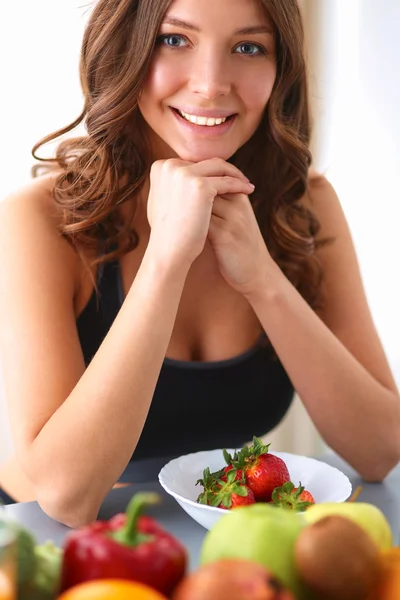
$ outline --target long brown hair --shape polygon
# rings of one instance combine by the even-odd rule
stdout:
[[[136,194],[147,178],[151,164],[151,156],[141,129],[142,118],[138,106],[138,99],[147,75],[161,22],[172,0],[98,0],[85,30],[80,61],[80,77],[85,100],[83,112],[72,124],[40,140],[31,151],[36,160],[53,163],[60,171],[53,189],[54,200],[62,209],[62,232],[81,253],[83,248],[98,248],[99,240],[105,240],[104,251],[97,260],[103,262],[120,256],[136,247],[139,239],[130,222],[122,221],[118,207]],[[310,121],[302,19],[297,0],[259,0],[274,24],[276,41],[277,77],[263,120],[255,134],[230,160],[240,168],[256,186],[252,201],[259,225],[270,252],[282,270],[311,306],[320,305],[322,271],[315,253],[319,226],[318,219],[299,201],[307,194],[308,170],[311,163],[310,143]],[[88,135],[61,141],[53,159],[41,159],[36,153],[41,146],[71,131],[84,121]]]

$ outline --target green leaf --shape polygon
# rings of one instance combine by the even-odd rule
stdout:
[[[228,493],[223,494],[222,497],[221,502],[224,507],[228,509],[230,509],[232,505],[232,494],[228,492]]]
[[[237,472],[237,470],[235,469],[231,469],[227,474],[227,483],[230,484],[234,482],[236,478]]]
[[[217,480],[221,478],[221,477],[224,473],[224,468],[221,469],[210,474],[210,477],[213,479]]]
[[[211,506],[218,507],[221,502],[221,498],[219,494],[215,494],[210,498],[209,499],[209,505]]]
[[[234,486],[236,487],[231,491],[233,492],[237,495],[243,497],[247,497],[248,495],[248,488],[240,484],[238,486]]]
[[[291,481],[287,481],[289,482],[285,482],[281,487],[282,491],[287,493],[289,494],[293,491],[295,486],[294,485]]]
[[[226,449],[223,449],[223,455],[226,462],[228,466],[232,464],[232,460],[233,460],[231,455],[230,454]]]
[[[198,496],[197,501],[198,503],[207,505],[207,496],[206,492],[203,492]]]

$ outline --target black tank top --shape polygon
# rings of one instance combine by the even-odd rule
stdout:
[[[208,362],[186,362],[165,358],[161,370],[145,425],[131,461],[152,458],[163,455],[174,456],[202,450],[240,447],[255,435],[260,436],[273,429],[283,418],[293,399],[293,387],[283,367],[270,348],[261,338],[256,345],[241,355],[227,360]],[[97,279],[98,295],[94,291],[86,307],[77,320],[78,332],[86,364],[90,362],[110,328],[124,300],[119,261],[100,266]]]

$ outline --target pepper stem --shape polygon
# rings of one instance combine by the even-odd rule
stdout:
[[[120,542],[129,546],[134,546],[140,543],[143,534],[140,534],[137,530],[137,522],[146,505],[161,503],[161,498],[159,494],[151,492],[138,492],[131,499],[126,510],[127,519],[125,525],[120,530],[113,532],[112,536],[115,540]]]

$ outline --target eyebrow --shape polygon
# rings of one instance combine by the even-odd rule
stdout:
[[[249,26],[245,27],[235,30],[234,35],[246,35],[267,33],[268,34],[273,35],[273,31],[269,26],[261,25],[254,26]],[[173,16],[169,16],[164,19],[163,24],[167,24],[175,26],[197,32],[201,31],[198,27]]]

